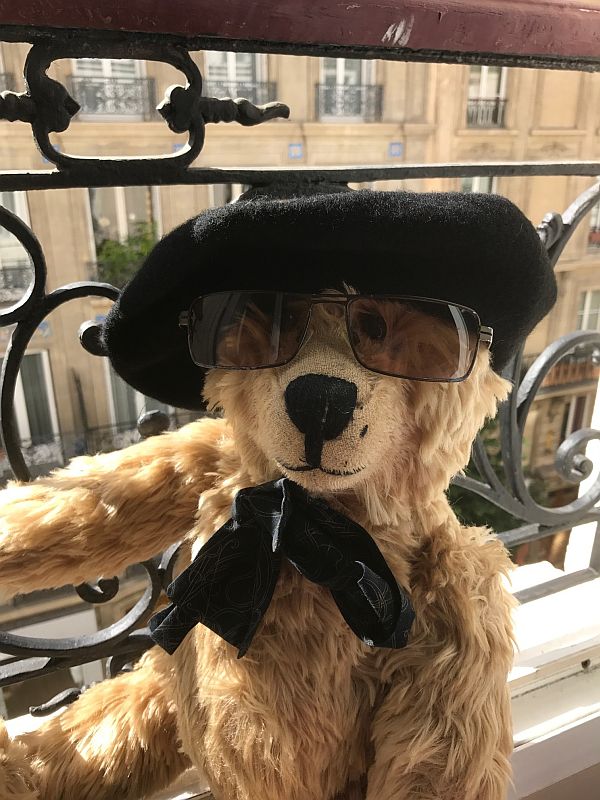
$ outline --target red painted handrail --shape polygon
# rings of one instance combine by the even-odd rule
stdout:
[[[184,37],[213,37],[262,43],[269,45],[337,46],[396,56],[425,51],[436,53],[469,53],[560,59],[600,59],[600,3],[596,0],[444,0],[88,0],[0,0],[0,25],[15,25],[40,28],[51,27],[172,34]]]

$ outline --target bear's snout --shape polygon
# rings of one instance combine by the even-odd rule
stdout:
[[[307,464],[312,467],[319,467],[324,442],[337,438],[346,428],[352,419],[357,400],[357,384],[342,379],[318,374],[304,374],[291,381],[286,388],[284,395],[287,413],[294,425],[305,437],[305,455]]]

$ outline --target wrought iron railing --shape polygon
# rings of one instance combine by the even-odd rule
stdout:
[[[13,91],[15,87],[14,76],[11,72],[0,72],[0,92],[5,91]]]
[[[585,162],[512,162],[382,166],[347,168],[256,169],[191,167],[202,150],[207,122],[234,121],[249,125],[288,115],[288,109],[279,103],[262,109],[247,101],[218,100],[203,95],[201,75],[187,48],[212,46],[215,41],[194,39],[189,44],[135,34],[113,36],[88,31],[84,37],[55,31],[51,37],[28,30],[7,32],[8,39],[33,42],[25,67],[27,94],[4,94],[0,99],[0,119],[28,121],[43,156],[56,167],[50,170],[11,170],[0,174],[0,191],[53,189],[70,187],[239,183],[261,188],[276,184],[292,192],[344,186],[352,182],[484,176],[598,175],[600,164]],[[50,132],[66,130],[79,107],[63,85],[47,77],[46,70],[55,59],[84,57],[135,58],[167,62],[184,73],[188,85],[171,88],[158,109],[172,131],[188,134],[188,146],[163,157],[133,158],[72,157],[56,148],[50,140]],[[532,497],[522,464],[523,434],[532,405],[549,372],[564,356],[581,347],[600,348],[600,332],[578,331],[553,342],[523,374],[521,353],[514,358],[504,373],[515,384],[511,396],[499,411],[500,437],[503,471],[499,476],[492,466],[481,439],[474,444],[473,461],[477,474],[456,477],[456,483],[511,514],[520,525],[498,535],[509,546],[516,546],[583,523],[599,523],[600,478],[577,499],[557,508],[544,507]],[[25,639],[5,631],[0,632],[0,650],[10,657],[0,665],[0,687],[101,658],[110,658],[108,673],[113,674],[151,645],[145,625],[171,575],[177,547],[142,564],[147,578],[147,589],[124,618],[104,630],[74,640]],[[0,207],[0,224],[18,239],[31,258],[34,273],[32,283],[16,305],[0,311],[0,325],[14,327],[0,377],[0,406],[1,426],[6,456],[16,477],[27,482],[32,475],[21,448],[14,407],[18,371],[28,345],[38,326],[53,310],[77,298],[93,296],[114,300],[118,292],[109,285],[90,282],[75,283],[47,292],[45,255],[36,234],[18,217]],[[579,196],[563,214],[549,214],[539,226],[539,234],[554,264],[574,232],[600,198],[600,183]],[[600,437],[600,432],[584,428],[567,437],[556,453],[556,471],[575,487],[591,473],[592,465],[584,453],[587,443]],[[588,566],[520,594],[523,602],[600,575],[600,538],[597,534]],[[76,588],[80,596],[91,603],[103,602],[119,592],[119,580],[110,577],[93,586],[85,584]],[[96,326],[91,322],[82,333],[82,344],[92,356],[103,357]],[[381,91],[369,86],[369,118],[376,118],[381,111]],[[349,105],[340,106],[349,117],[355,108],[365,113],[365,96],[361,88]],[[335,48],[321,47],[319,55],[339,55]],[[317,108],[337,109],[335,102],[321,106],[321,86]]]
[[[363,85],[317,84],[315,88],[315,115],[317,119],[337,118],[370,122],[378,121],[382,119],[383,99],[383,86],[367,84]]]
[[[203,91],[206,97],[231,98],[244,98],[257,105],[275,101],[277,92],[277,86],[275,82],[269,81],[256,81],[252,82],[244,81],[237,81],[206,79],[204,82],[204,87]]]
[[[80,115],[97,115],[139,117],[146,119],[156,113],[155,83],[153,78],[143,78],[139,77],[129,78],[77,76],[69,75],[67,81],[69,91],[81,107]]]
[[[498,97],[494,98],[469,98],[467,104],[467,111],[466,118],[468,127],[485,128],[499,128],[504,127],[505,123],[506,99]]]
[[[142,438],[139,419],[118,424],[92,427],[76,431],[41,434],[34,438],[20,438],[19,443],[27,468],[34,477],[42,474],[46,474],[58,466],[65,465],[71,458],[87,454],[104,453],[122,449],[137,442]],[[184,412],[177,415],[161,416],[161,425],[165,428],[175,428],[198,417],[198,413]],[[0,483],[12,478],[12,471],[7,453],[0,448]],[[142,414],[140,418],[148,424],[149,414]]]

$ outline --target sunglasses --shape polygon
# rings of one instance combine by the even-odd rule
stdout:
[[[196,298],[188,311],[180,313],[179,324],[188,328],[188,343],[192,359],[199,367],[241,370],[271,368],[285,365],[295,358],[307,338],[313,306],[320,304],[338,304],[343,307],[348,339],[356,360],[368,370],[389,376],[422,381],[455,382],[465,380],[473,368],[480,343],[489,348],[493,337],[492,328],[482,325],[476,312],[468,307],[440,300],[409,296],[321,294],[317,295],[271,291],[229,291],[209,294]]]

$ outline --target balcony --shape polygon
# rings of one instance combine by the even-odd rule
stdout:
[[[209,80],[204,80],[203,89],[203,94],[208,97],[226,98],[244,98],[256,105],[260,105],[275,101],[277,90],[277,86],[275,82],[265,81],[243,82],[224,80]]]
[[[156,99],[155,90],[155,83],[153,78],[124,78],[79,76],[69,75],[67,81],[69,91],[81,107],[80,115],[119,117],[131,117],[147,119],[155,114]]]
[[[320,120],[339,119],[352,121],[357,120],[369,122],[380,121],[382,117],[383,85],[353,85],[331,84],[316,84],[315,100],[316,104],[315,113],[316,118]]]
[[[0,72],[0,92],[5,91],[14,91],[15,87],[14,80],[14,74],[7,72]]]
[[[504,127],[506,105],[507,101],[503,98],[498,97],[494,98],[469,98],[467,105],[467,126],[470,128],[500,128]]]
[[[204,142],[204,117],[253,124],[258,119],[229,104],[207,106],[200,94],[199,80],[172,96],[165,117],[190,128],[189,150],[159,157],[134,157],[81,159],[52,148],[46,133],[66,124],[56,86],[42,81],[47,46],[55,57],[150,58],[186,66],[186,76],[193,76],[195,63],[187,51],[196,52],[200,43],[223,50],[282,52],[288,42],[289,55],[412,58],[434,53],[436,62],[480,63],[484,55],[497,52],[513,66],[542,66],[588,66],[599,61],[584,35],[594,27],[593,15],[554,0],[539,21],[516,13],[511,3],[498,4],[486,25],[477,25],[473,7],[444,9],[444,22],[463,14],[457,25],[439,25],[438,12],[414,6],[416,23],[408,51],[406,23],[398,23],[397,6],[371,1],[349,7],[332,0],[322,0],[323,14],[248,15],[241,0],[215,5],[209,19],[199,3],[181,0],[182,14],[174,14],[172,4],[147,1],[143,16],[131,4],[100,1],[93,8],[90,3],[71,4],[58,22],[53,4],[18,0],[13,22],[31,21],[23,32],[6,31],[11,42],[20,35],[34,44],[30,75],[40,88],[36,118],[31,115],[31,98],[13,99],[0,118],[15,110],[30,123],[47,159],[58,167],[15,172],[12,162],[1,176],[2,190],[59,193],[91,186],[185,185],[201,189],[211,184],[286,185],[292,197],[295,189],[376,181],[455,180],[463,175],[503,175],[586,174],[590,164],[529,162],[514,164],[402,164],[347,168],[325,167],[259,169],[193,166]],[[482,447],[477,453],[481,474],[463,481],[463,487],[517,514],[520,527],[499,535],[512,548],[579,524],[592,525],[590,548],[582,548],[576,564],[564,572],[548,564],[530,565],[516,572],[515,590],[524,602],[517,616],[517,636],[521,649],[511,683],[516,723],[515,777],[519,797],[540,800],[540,791],[598,766],[599,719],[591,704],[596,702],[599,677],[597,615],[600,594],[598,517],[592,506],[598,499],[598,486],[581,490],[581,502],[545,510],[532,501],[522,465],[523,424],[539,385],[520,386],[514,374],[515,390],[501,412],[501,456],[507,472],[496,478]],[[115,627],[102,617],[92,631],[74,630],[70,613],[65,630],[47,629],[25,640],[22,632],[16,646],[0,645],[6,656],[0,668],[0,686],[24,685],[23,697],[34,681],[111,657],[105,674],[116,674],[148,646],[145,624],[155,608],[159,591],[167,585],[173,560],[172,555],[146,562],[146,591],[137,602],[127,586],[121,604],[122,618]],[[131,425],[118,429],[89,431],[75,443],[62,439],[39,444],[7,438],[6,451],[19,476],[26,478],[73,454],[125,446],[138,436]],[[377,120],[382,116],[382,87],[317,86],[316,117],[331,121]],[[142,116],[152,103],[133,105],[134,93],[107,94],[110,86],[131,87],[134,81],[77,77],[76,93],[85,113],[100,118]],[[41,317],[64,303],[84,296],[115,297],[105,288],[86,285],[63,287],[49,299],[40,293],[5,315],[8,335],[16,319],[20,343]],[[556,255],[589,208],[581,199],[567,226],[542,226],[540,235]],[[109,577],[95,585],[80,587],[80,596],[93,604],[87,611],[102,609],[119,583]],[[560,469],[582,475],[581,440],[572,440]],[[34,253],[39,287],[45,286],[45,270],[37,240],[21,224],[20,231]],[[504,118],[504,102],[487,123],[473,112],[473,127],[501,128]],[[424,44],[414,40],[425,14],[436,16]],[[88,724],[101,748],[110,729],[96,719]],[[240,85],[220,89],[205,83],[204,94],[249,94]],[[24,355],[15,348],[4,372],[5,387]],[[581,332],[560,345],[559,354],[597,334]],[[568,798],[597,796],[568,786]],[[551,369],[557,348],[543,358],[545,374]],[[464,52],[464,30],[472,31],[472,51]],[[34,588],[33,576],[22,570],[24,589]],[[74,698],[61,696],[48,703],[46,711]],[[58,260],[50,242],[46,243],[51,269]],[[534,34],[552,32],[550,44]],[[111,30],[86,30],[95,23]],[[48,226],[40,224],[45,245]],[[48,700],[56,693],[48,690],[41,699]],[[194,778],[194,791],[205,782]],[[133,762],[137,748],[127,750]],[[111,781],[108,771],[98,781]],[[551,224],[563,222],[556,214]],[[176,796],[173,788],[163,798]]]
[[[4,261],[0,268],[0,304],[15,302],[21,298],[31,282],[32,278],[32,270],[27,262],[19,261]]]

